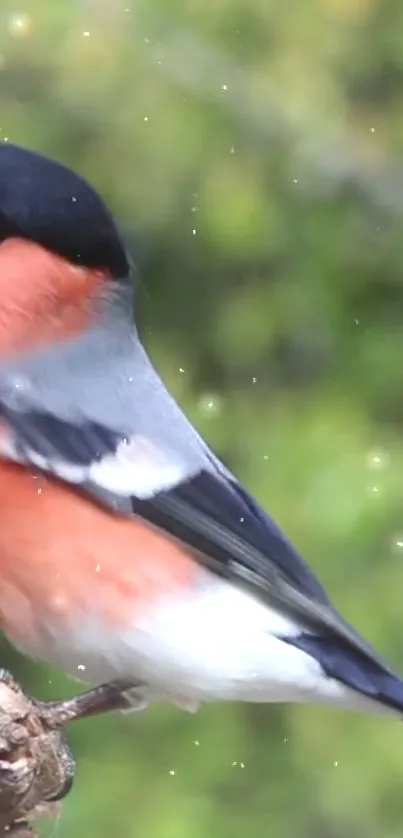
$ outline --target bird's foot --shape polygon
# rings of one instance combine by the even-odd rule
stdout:
[[[140,687],[127,679],[118,679],[87,690],[79,695],[66,700],[45,702],[35,701],[35,707],[42,721],[51,729],[58,728],[66,723],[114,711],[129,711],[136,708],[137,702],[143,701],[142,697],[136,694],[136,688]]]

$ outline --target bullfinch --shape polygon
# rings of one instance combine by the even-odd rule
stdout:
[[[94,685],[103,682],[131,682],[130,702],[139,708],[154,700],[166,700],[184,709],[195,710],[201,701],[294,702],[324,703],[348,709],[399,714],[403,713],[403,681],[333,606],[309,567],[274,521],[209,448],[169,394],[147,356],[133,322],[133,274],[128,254],[108,207],[89,184],[63,165],[30,151],[5,142],[0,145],[0,627],[18,648]]]

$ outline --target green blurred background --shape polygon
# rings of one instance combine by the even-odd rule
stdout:
[[[397,0],[123,0],[23,0],[22,4],[0,0],[0,136],[54,155],[81,171],[101,190],[116,212],[138,268],[137,310],[142,333],[161,372],[198,427],[248,486],[272,512],[309,559],[346,615],[403,670],[403,2]],[[164,706],[127,718],[115,717],[72,726],[69,738],[79,762],[76,785],[56,825],[44,825],[45,834],[92,838],[246,838],[270,834],[278,838],[398,838],[403,830],[403,727],[397,722],[310,707],[205,706],[195,717]],[[37,696],[56,697],[73,692],[78,686],[51,669],[26,661],[4,645],[1,659]]]

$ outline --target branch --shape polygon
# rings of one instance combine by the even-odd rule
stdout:
[[[132,685],[123,681],[116,681],[90,690],[72,699],[58,702],[40,702],[27,696],[6,670],[0,670],[0,837],[7,835],[16,838],[33,838],[38,834],[30,824],[31,820],[40,817],[53,816],[58,812],[60,805],[59,801],[68,794],[72,786],[75,773],[75,761],[65,740],[62,728],[67,722],[119,709],[127,709],[128,701],[123,692]]]

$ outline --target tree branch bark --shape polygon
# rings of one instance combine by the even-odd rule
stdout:
[[[0,670],[0,837],[7,835],[13,838],[33,838],[38,834],[30,822],[36,818],[56,815],[60,806],[60,800],[68,794],[72,786],[75,773],[75,762],[64,736],[62,726],[68,722],[111,711],[127,708],[128,702],[124,694],[132,685],[123,681],[116,681],[90,690],[72,699],[58,702],[40,702],[26,695],[18,684],[6,670]]]

